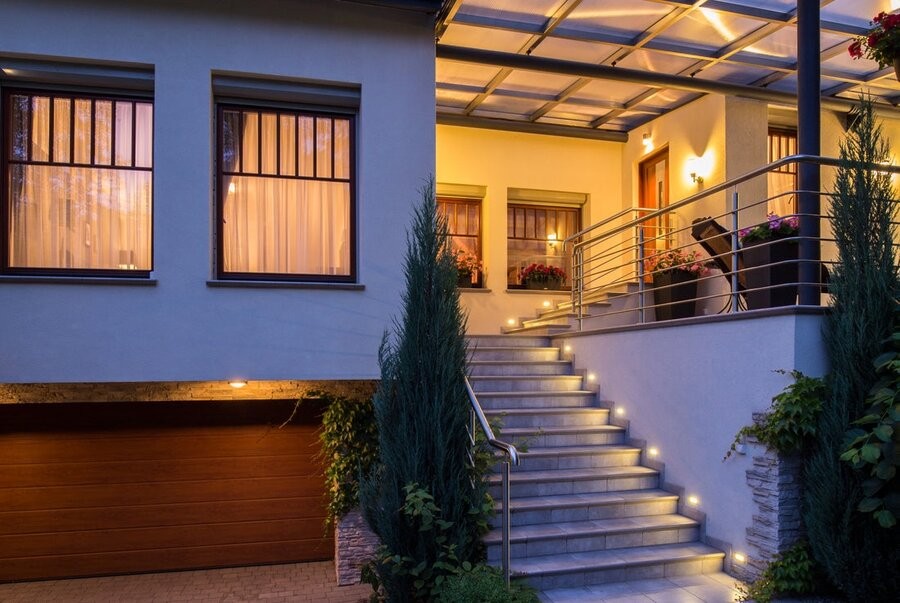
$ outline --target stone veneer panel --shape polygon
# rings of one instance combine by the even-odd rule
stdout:
[[[800,458],[795,456],[786,457],[767,449],[762,454],[753,457],[753,467],[746,472],[746,480],[752,491],[752,495],[758,512],[754,514],[751,526],[747,528],[747,540],[751,548],[745,564],[733,563],[733,574],[745,581],[752,581],[759,577],[775,555],[787,549],[800,539],[804,533],[801,514],[802,485],[801,480],[802,463]],[[748,444],[759,445],[755,440],[749,439]],[[758,421],[761,417],[754,414],[754,420]]]
[[[378,538],[369,528],[359,510],[351,510],[340,519],[335,527],[335,569],[338,585],[342,586],[360,583],[360,573],[361,567],[374,558],[379,542]]]

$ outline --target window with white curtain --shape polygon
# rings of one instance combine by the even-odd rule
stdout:
[[[2,195],[5,226],[2,270],[7,273],[46,274],[94,274],[118,276],[148,276],[152,268],[152,152],[153,106],[151,100],[38,91],[7,91],[3,97],[4,133],[4,184]]]
[[[351,116],[292,110],[220,105],[218,113],[219,219],[219,277],[224,278],[245,278],[348,281],[353,280],[353,120]]]

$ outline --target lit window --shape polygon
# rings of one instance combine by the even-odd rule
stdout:
[[[798,187],[797,180],[797,163],[790,163],[768,173],[767,178],[769,203],[766,211],[782,216],[796,214],[795,198]],[[788,130],[770,129],[768,134],[767,159],[770,163],[797,153],[797,131]]]
[[[507,282],[509,287],[515,288],[523,286],[520,277],[521,271],[532,264],[541,264],[558,268],[568,274],[569,270],[568,262],[564,253],[563,244],[566,238],[580,230],[580,210],[572,207],[508,204],[508,257]]]
[[[6,185],[2,195],[6,224],[3,269],[5,273],[146,276],[152,268],[152,152],[153,104],[147,99],[39,92],[9,91],[4,96],[4,152]]]
[[[220,106],[218,115],[219,165],[219,276],[225,278],[259,278],[348,281],[353,280],[353,121],[351,117],[291,110]]]
[[[439,213],[446,217],[452,247],[454,252],[463,252],[473,255],[479,262],[482,260],[480,215],[481,205],[480,199],[442,197],[437,199]],[[482,282],[482,275],[478,273],[472,273],[471,277],[473,284],[480,286]]]

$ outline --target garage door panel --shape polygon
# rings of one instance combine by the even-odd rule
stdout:
[[[284,455],[279,456],[235,457],[224,456],[212,459],[177,459],[138,461],[117,461],[86,463],[63,463],[41,464],[35,463],[0,466],[0,483],[15,483],[23,487],[52,486],[66,484],[103,484],[164,483],[174,479],[193,481],[223,479],[231,477],[292,476],[298,475],[311,476],[321,471],[321,463],[311,455]]]
[[[324,474],[318,473],[305,476],[293,476],[290,480],[279,477],[170,482],[165,484],[151,483],[142,483],[112,488],[105,484],[43,487],[13,488],[3,489],[0,498],[0,508],[10,511],[31,511],[52,510],[60,512],[71,509],[162,504],[181,502],[219,502],[233,500],[258,499],[260,492],[265,492],[269,498],[280,499],[302,496],[312,491],[321,491],[325,482]],[[0,519],[0,534],[4,529],[4,521]],[[4,516],[0,510],[0,518]]]
[[[33,463],[55,463],[94,462],[115,458],[125,461],[192,458],[199,459],[220,458],[223,452],[219,447],[224,436],[229,436],[229,455],[242,457],[281,454],[305,454],[313,457],[319,450],[319,444],[316,437],[309,437],[304,441],[298,442],[296,429],[266,429],[250,430],[242,428],[229,433],[223,433],[222,429],[210,430],[180,430],[176,433],[167,433],[164,437],[146,435],[145,430],[126,437],[112,437],[108,434],[96,434],[73,436],[63,433],[54,433],[49,441],[46,433],[40,438],[21,436],[5,436],[5,453],[0,460],[0,466]],[[315,434],[315,429],[309,428],[309,435]]]
[[[0,560],[25,556],[30,557],[128,551],[136,549],[157,549],[180,548],[188,544],[201,542],[209,546],[215,546],[303,539],[317,530],[323,531],[322,523],[318,518],[310,519],[287,519],[194,525],[118,529],[114,530],[89,530],[8,536],[0,536]]]
[[[57,510],[0,513],[0,535],[93,529],[103,530],[132,527],[187,525],[206,522],[234,522],[281,519],[318,518],[321,525],[327,506],[327,499],[323,496],[305,496],[307,497],[275,498],[225,502],[184,503],[161,505],[103,507],[85,509]]]
[[[0,464],[0,581],[36,579],[330,559],[334,545],[323,529],[327,501],[317,433],[322,408],[304,404],[294,421],[282,429],[273,429],[293,411],[292,401],[231,401],[227,402],[51,404],[0,405],[0,450],[7,451]]]
[[[329,539],[304,539],[275,542],[217,546],[207,546],[178,549],[136,550],[137,551],[44,557],[23,557],[0,564],[0,581],[41,579],[50,576],[72,575],[85,576],[105,575],[149,571],[160,571],[190,568],[238,566],[265,563],[288,563],[300,560],[309,561],[329,559],[333,553],[333,542]]]

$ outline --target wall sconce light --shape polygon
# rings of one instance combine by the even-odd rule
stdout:
[[[712,161],[710,155],[706,154],[705,155],[688,159],[687,164],[687,172],[693,184],[701,184],[704,182],[704,178],[708,176],[711,166]]]
[[[653,148],[653,143],[651,135],[648,131],[642,134],[642,144],[647,151],[652,150]]]
[[[244,387],[247,385],[247,381],[243,380],[233,380],[229,382],[229,384],[232,388],[239,389]]]

